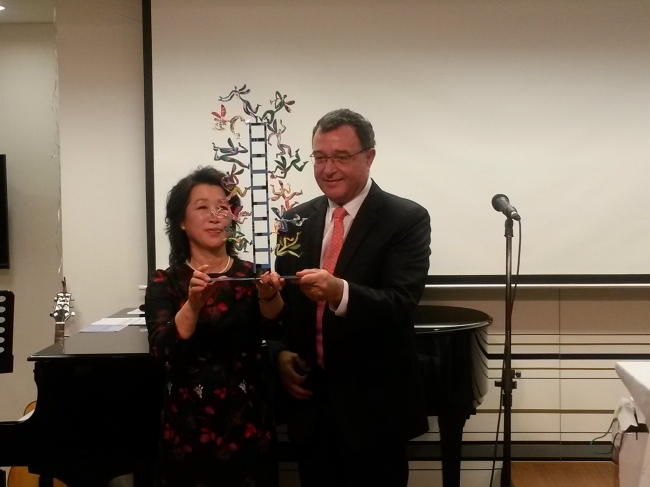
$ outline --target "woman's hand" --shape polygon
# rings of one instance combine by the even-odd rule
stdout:
[[[279,276],[275,271],[268,271],[260,276],[259,280],[255,282],[258,292],[258,297],[260,301],[269,301],[274,298],[276,294],[284,288],[285,280]]]
[[[192,308],[196,312],[200,311],[207,302],[214,294],[218,287],[217,281],[210,282],[210,277],[205,272],[209,266],[207,265],[203,265],[195,270],[189,283],[188,296],[188,303]]]
[[[257,288],[261,314],[267,319],[272,320],[276,319],[280,314],[284,306],[284,303],[280,291],[284,288],[285,280],[279,276],[276,272],[268,271],[261,276],[259,280],[254,282]]]
[[[217,280],[210,283],[210,278],[205,272],[209,266],[203,265],[193,272],[188,289],[188,300],[179,311],[176,315],[175,320],[177,330],[181,338],[186,339],[192,336],[195,330],[199,312],[220,286]]]

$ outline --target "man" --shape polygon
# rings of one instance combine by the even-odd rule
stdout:
[[[422,379],[415,350],[412,314],[422,295],[429,266],[430,220],[427,211],[416,203],[384,192],[370,178],[370,169],[375,157],[374,133],[371,124],[360,115],[349,110],[335,110],[321,118],[314,129],[312,142],[315,179],[324,195],[292,209],[286,217],[305,219],[302,225],[289,225],[288,233],[278,237],[296,239],[297,252],[277,256],[276,269],[280,275],[297,275],[300,279],[285,286],[283,293],[291,311],[287,335],[283,343],[269,343],[270,356],[275,357],[282,382],[289,395],[287,410],[288,435],[296,449],[302,487],[388,486],[405,487],[408,480],[406,441],[427,431],[428,427]]]

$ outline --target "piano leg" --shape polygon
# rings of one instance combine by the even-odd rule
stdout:
[[[438,423],[440,432],[443,479],[443,487],[460,487],[461,459],[462,436],[464,427],[466,420],[466,414],[442,414],[438,416]]]

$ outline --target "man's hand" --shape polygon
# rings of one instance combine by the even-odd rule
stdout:
[[[335,277],[325,270],[321,269],[306,269],[295,273],[300,278],[299,283],[302,292],[310,299],[314,301],[328,301],[334,308],[338,307],[343,296],[344,285],[342,280]]]
[[[288,393],[296,399],[303,400],[307,399],[312,395],[312,391],[305,389],[302,385],[307,378],[309,368],[305,362],[295,353],[288,351],[281,351],[278,355],[277,359],[279,372],[284,386]]]

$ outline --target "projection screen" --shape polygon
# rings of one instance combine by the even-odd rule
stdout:
[[[431,282],[481,282],[500,278],[505,268],[504,216],[490,206],[494,194],[506,194],[522,216],[521,273],[541,282],[559,282],[574,277],[585,282],[650,282],[650,190],[650,28],[650,3],[634,1],[479,1],[357,0],[345,1],[243,0],[236,2],[151,0],[154,190],[155,266],[167,268],[168,244],[164,229],[165,196],[175,182],[201,164],[230,172],[233,163],[215,159],[215,147],[249,145],[247,125],[237,120],[233,129],[215,130],[215,112],[229,119],[238,115],[250,120],[244,109],[244,99],[261,112],[276,109],[279,99],[295,102],[273,114],[282,142],[306,160],[311,152],[311,131],[318,118],[332,109],[347,107],[368,117],[376,131],[377,153],[370,175],[382,189],[415,200],[427,208],[432,219]],[[308,163],[301,172],[292,167],[285,178],[292,191],[303,191],[291,201],[303,202],[320,194],[313,180],[313,168]],[[268,147],[269,161],[280,160],[277,136]],[[219,100],[245,85],[248,93],[225,102]],[[515,252],[519,227],[515,226]]]

